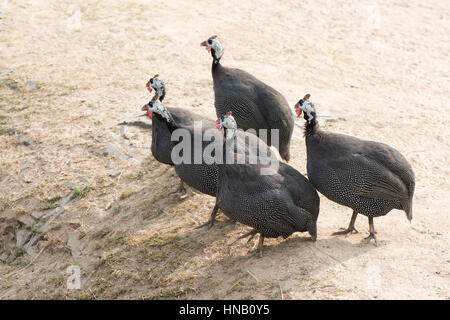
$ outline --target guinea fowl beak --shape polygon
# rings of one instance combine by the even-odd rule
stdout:
[[[211,51],[211,47],[208,46],[206,42],[207,41],[203,41],[200,45],[201,46],[205,46],[206,49],[209,53]]]
[[[299,104],[298,101],[295,105],[295,111],[297,115],[297,117],[300,117],[302,112],[303,111],[299,108]]]
[[[149,107],[147,103],[146,105],[144,105],[141,109],[142,111],[146,111],[148,116],[151,118],[153,117],[153,112],[152,112],[147,108]]]

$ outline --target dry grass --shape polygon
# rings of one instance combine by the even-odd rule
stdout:
[[[449,207],[449,176],[450,142],[448,103],[449,82],[445,69],[450,48],[445,40],[450,31],[441,13],[449,10],[447,1],[433,0],[431,4],[412,4],[406,1],[380,3],[381,29],[368,27],[366,4],[285,1],[274,6],[271,1],[185,2],[174,0],[151,6],[141,1],[80,2],[81,29],[69,23],[77,10],[72,1],[49,2],[17,0],[0,4],[6,15],[0,17],[0,228],[0,298],[51,299],[161,299],[206,298],[222,299],[449,298],[448,270],[449,222],[445,208]],[[263,259],[246,257],[254,244],[242,241],[229,245],[248,228],[241,225],[221,227],[226,220],[222,215],[211,231],[193,229],[208,218],[215,200],[189,189],[185,200],[167,195],[177,187],[179,181],[172,167],[159,164],[150,154],[151,134],[146,130],[126,126],[126,140],[117,123],[141,114],[140,106],[150,99],[143,85],[157,71],[168,86],[167,105],[188,108],[214,117],[210,57],[197,45],[212,34],[218,34],[226,48],[222,63],[245,69],[280,90],[292,104],[309,91],[321,114],[333,115],[342,120],[327,124],[327,129],[389,143],[404,153],[416,171],[417,186],[412,227],[398,211],[376,220],[380,247],[358,245],[364,234],[343,238],[329,235],[348,223],[350,211],[321,197],[318,242],[313,246],[302,233],[286,239],[267,239]],[[300,127],[295,127],[291,164],[305,174],[305,148]],[[74,195],[62,214],[45,232],[35,216],[53,211],[73,189]],[[67,266],[79,265],[83,274],[81,290],[67,290]],[[39,237],[31,252],[16,243],[18,236],[30,230]],[[370,285],[372,267],[381,277],[378,288]],[[359,217],[356,227],[364,233],[368,222]],[[111,170],[121,170],[120,176],[110,176]],[[343,117],[358,115],[347,122]],[[32,79],[35,89],[26,84]]]

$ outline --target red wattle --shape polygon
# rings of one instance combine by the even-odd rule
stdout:
[[[297,115],[297,117],[300,117],[302,112],[302,110],[298,108],[296,109],[295,110],[295,111]]]
[[[150,118],[154,117],[153,116],[153,112],[152,112],[149,110],[147,110],[147,113]]]
[[[147,90],[151,93],[152,92],[152,88],[148,86],[147,85]]]
[[[205,47],[208,52],[212,51],[211,50],[211,47],[207,46]]]

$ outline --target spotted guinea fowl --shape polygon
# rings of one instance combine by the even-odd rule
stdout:
[[[196,156],[198,153],[196,142],[200,141],[200,155],[202,155],[203,151],[211,142],[203,139],[204,132],[208,129],[203,127],[199,130],[193,127],[180,125],[175,119],[172,114],[158,99],[154,98],[148,104],[143,107],[147,112],[150,118],[157,123],[164,125],[168,135],[168,149],[177,155],[177,159],[170,157],[175,170],[181,181],[201,192],[215,197],[216,193],[217,175],[217,166],[214,164],[207,164],[201,156],[200,162],[197,162]],[[184,150],[175,150],[177,143],[176,141],[171,141],[171,135],[178,129],[183,129],[186,136],[182,136],[182,143],[187,143],[189,149],[191,146],[191,154],[186,153],[188,159],[184,159]],[[214,206],[212,215],[216,215],[218,210],[218,206]],[[184,141],[185,138],[189,141]]]
[[[267,139],[263,139],[271,146],[272,138],[282,158],[289,162],[290,156],[290,143],[294,125],[294,117],[284,96],[273,88],[269,86],[243,70],[223,67],[220,62],[224,49],[216,36],[212,36],[207,40],[201,43],[211,54],[213,58],[212,69],[212,75],[214,84],[215,102],[216,113],[218,117],[225,115],[227,111],[232,111],[239,128],[244,130],[253,129],[259,134],[258,130],[263,129],[267,129]],[[272,137],[270,129],[278,129],[279,141],[277,141],[276,136]]]
[[[187,126],[182,126],[176,122],[174,118],[165,106],[156,99],[152,99],[147,106],[147,112],[152,119],[156,118],[160,121],[165,123],[171,135],[176,129],[185,129],[181,132],[182,136],[182,140],[179,145],[176,140],[172,142],[172,147],[175,153],[181,156],[174,163],[175,170],[181,180],[190,186],[203,193],[215,197],[217,192],[217,174],[218,172],[217,163],[222,160],[221,153],[223,137],[215,130],[209,130],[207,127],[200,130]],[[261,153],[269,156],[278,159],[279,154],[269,147],[261,140],[253,134],[241,131],[237,134],[236,145],[236,154],[251,156]],[[199,228],[206,226],[210,229],[213,225],[219,208],[216,203],[209,220],[196,228]],[[191,152],[187,152],[185,156],[183,147],[190,148]],[[175,134],[175,140],[179,137]]]
[[[152,136],[151,151],[156,160],[165,164],[173,165],[173,162],[171,158],[172,147],[171,136],[167,123],[159,117],[152,117]],[[202,126],[206,128],[214,128],[215,124],[214,120],[205,116],[187,110],[183,108],[170,108],[170,113],[176,123],[182,126],[193,126],[196,121],[201,123]],[[158,75],[156,75],[147,82],[146,86],[149,91],[155,90],[155,95],[153,99],[158,99],[161,101],[164,99],[166,91],[164,83],[162,80],[158,79]],[[182,180],[177,192],[185,193],[185,190],[183,186]],[[142,111],[148,111],[148,103],[142,107]]]
[[[252,163],[247,161],[243,164],[228,164],[224,161],[218,165],[218,178],[216,202],[220,209],[230,218],[253,228],[253,230],[238,238],[250,237],[249,241],[256,233],[260,234],[257,250],[255,252],[262,256],[263,241],[266,236],[272,238],[281,236],[286,238],[296,231],[303,232],[308,231],[315,242],[317,235],[317,222],[319,211],[319,196],[310,182],[294,168],[282,162],[274,162],[272,157],[270,164],[264,163],[258,159]],[[224,155],[235,152],[227,146],[233,141],[237,126],[236,122],[229,112],[219,120],[218,128],[223,127],[225,137]]]
[[[294,106],[298,117],[303,112],[305,121],[305,135],[307,151],[307,170],[309,179],[318,191],[333,201],[353,209],[353,214],[348,228],[343,231],[334,233],[335,235],[357,232],[354,225],[358,213],[368,216],[370,235],[363,241],[367,244],[372,238],[377,243],[373,221],[373,217],[384,216],[393,209],[404,210],[408,219],[412,220],[412,202],[415,185],[414,173],[410,165],[400,152],[383,143],[362,140],[351,136],[323,131],[319,129],[315,108],[309,99],[309,93]]]

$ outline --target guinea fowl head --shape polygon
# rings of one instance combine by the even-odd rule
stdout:
[[[171,116],[167,109],[165,107],[159,100],[154,98],[147,104],[142,107],[142,111],[147,111],[148,116],[151,118],[155,115],[153,114],[158,114],[169,122],[172,120]]]
[[[237,130],[237,125],[236,121],[232,115],[232,111],[228,111],[226,115],[221,116],[220,118],[216,120],[216,125],[217,129],[221,130],[223,127],[225,130],[225,134],[227,139],[233,138],[236,128]]]
[[[220,42],[217,38],[217,36],[213,35],[215,36],[211,36],[208,40],[202,42],[200,45],[205,47],[208,52],[210,52],[213,57],[214,61],[214,63],[218,63],[223,54],[223,48]]]
[[[154,88],[155,92],[155,93],[158,99],[162,102],[165,96],[165,86],[163,81],[158,78],[159,77],[158,73],[151,78],[149,80],[146,84],[146,86],[147,90],[151,93]]]
[[[306,94],[303,99],[300,99],[295,106],[295,110],[298,118],[299,117],[300,117],[303,111],[304,115],[304,119],[309,123],[310,123],[314,120],[316,116],[315,107],[309,99],[310,98],[310,94]]]

